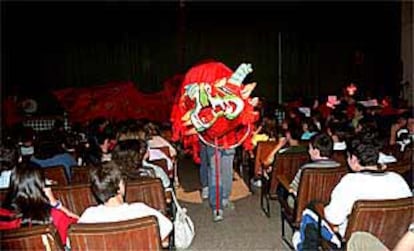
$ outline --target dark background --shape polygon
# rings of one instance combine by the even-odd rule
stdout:
[[[254,94],[277,100],[278,33],[282,31],[283,85],[283,99],[288,100],[300,96],[307,97],[338,93],[349,81],[356,81],[363,91],[367,91],[374,95],[397,94],[400,75],[400,5],[396,2],[352,2],[348,3],[308,2],[206,2],[196,1],[186,2],[181,9],[178,1],[162,2],[123,2],[117,1],[95,2],[1,2],[2,21],[1,82],[4,96],[17,90],[22,95],[35,95],[56,89],[96,85],[112,81],[132,80],[141,91],[154,92],[162,89],[163,81],[177,73],[184,73],[192,65],[201,60],[213,58],[222,61],[234,70],[241,62],[252,62],[254,71],[248,79],[259,82]],[[354,54],[358,49],[365,55],[362,64],[356,64]]]

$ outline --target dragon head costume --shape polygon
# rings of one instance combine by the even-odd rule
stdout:
[[[251,64],[242,63],[235,72],[222,63],[213,61],[197,65],[191,68],[186,74],[180,89],[173,108],[171,118],[173,125],[173,140],[181,140],[184,144],[184,148],[192,152],[194,160],[199,163],[199,139],[208,145],[222,149],[234,148],[242,144],[247,149],[251,149],[251,137],[254,130],[254,124],[257,120],[259,116],[254,109],[258,102],[258,98],[250,98],[251,93],[255,87],[257,83],[244,84],[242,83],[245,78],[252,70]]]

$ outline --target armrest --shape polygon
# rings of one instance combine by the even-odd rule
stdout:
[[[332,224],[327,220],[326,219],[324,215],[324,207],[325,207],[324,203],[318,202],[319,203],[315,203],[315,209],[320,216],[325,220],[334,232],[338,235],[339,239],[342,239],[338,233],[338,226],[333,224]]]
[[[290,182],[289,182],[287,177],[284,175],[277,175],[276,177],[277,179],[284,188],[288,191],[289,191],[290,186]]]

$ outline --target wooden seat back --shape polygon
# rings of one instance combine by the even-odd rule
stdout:
[[[143,179],[127,181],[126,188],[125,201],[129,203],[136,202],[142,202],[153,208],[154,208],[165,214],[166,210],[165,194],[162,185],[161,180],[152,178],[141,178]],[[90,184],[78,184],[76,185],[71,185],[63,187],[59,187],[53,188],[53,192],[56,198],[57,198],[69,209],[76,214],[81,215],[85,209],[98,204],[90,188]]]
[[[256,150],[255,160],[254,167],[254,177],[255,175],[257,177],[261,175],[262,168],[262,164],[265,160],[265,159],[270,153],[275,146],[276,148],[277,142],[275,141],[261,141],[260,143],[259,141]]]
[[[288,153],[276,154],[273,168],[271,181],[270,188],[270,193],[275,193],[277,187],[279,183],[277,176],[281,175],[286,177],[289,180],[293,180],[297,172],[302,165],[308,162],[309,157],[307,152],[302,152],[298,153]]]
[[[363,200],[355,202],[348,223],[345,235],[345,240],[349,240],[350,236],[357,231],[363,231],[368,232],[375,236],[390,249],[393,249],[396,245],[401,237],[407,232],[409,224],[414,222],[414,197],[408,197],[408,198],[385,200],[379,200],[371,201]]]
[[[90,169],[92,168],[87,166],[83,167],[79,166],[75,166],[73,167],[72,168],[72,173],[71,184],[89,184],[90,182]]]
[[[76,214],[81,215],[86,208],[93,206],[98,204],[92,192],[89,184],[78,184],[76,185],[71,185],[62,187],[58,186],[53,188],[53,192],[56,198],[58,198],[62,203],[62,204]]]
[[[161,250],[161,243],[157,219],[153,216],[145,217],[126,221],[106,223],[86,224],[74,224],[70,227],[68,236],[70,241],[71,249],[74,251],[79,250],[83,251],[98,250]]]
[[[152,178],[142,178],[138,180],[131,180],[127,182],[126,188],[125,201],[129,203],[136,202],[143,202],[149,206],[160,211],[161,213],[166,214],[167,212],[167,208],[165,194],[164,189],[162,185],[162,181],[156,177],[156,179]]]
[[[338,151],[334,151],[332,155],[332,159],[336,161],[341,164],[341,166],[347,167],[345,166],[347,166],[347,162],[346,151],[342,150],[336,150]]]
[[[58,186],[65,186],[69,185],[69,182],[67,176],[66,178],[65,170],[64,166],[62,166],[58,165],[60,166],[56,166],[46,167],[42,168],[43,171],[46,178],[52,180],[56,182]]]
[[[339,166],[341,167],[329,168],[306,168],[303,170],[300,182],[298,189],[296,200],[296,206],[293,217],[294,221],[294,225],[299,226],[302,216],[302,212],[310,202],[315,201],[325,203],[329,202],[332,191],[339,182],[343,176],[348,172],[345,166]]]
[[[413,188],[414,186],[414,176],[413,178],[414,173],[413,169],[414,167],[414,163],[410,160],[402,160],[394,163],[386,164],[386,171],[396,172],[402,176],[410,187]]]
[[[9,230],[1,232],[0,244],[1,242],[1,250],[25,250],[29,251],[44,250],[58,251],[63,250],[63,246],[60,239],[59,235],[53,224],[48,225],[39,225],[27,227],[22,227],[18,229]]]
[[[411,171],[413,163],[412,163],[408,161],[397,161],[397,162],[386,164],[386,171],[391,171],[401,174],[399,175],[404,175]]]

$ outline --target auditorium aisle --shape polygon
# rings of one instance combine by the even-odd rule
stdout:
[[[235,201],[235,210],[227,209],[224,212],[224,221],[216,223],[212,222],[212,213],[207,201],[205,201],[201,204],[189,203],[180,203],[187,208],[190,216],[195,224],[196,232],[196,236],[189,250],[289,250],[286,245],[282,242],[281,235],[280,208],[277,201],[271,201],[271,217],[269,218],[264,215],[260,208],[260,192],[257,188],[253,194],[245,198]],[[183,158],[180,162],[179,176],[182,187],[187,191],[194,191],[200,188],[199,182],[198,167],[188,158]]]

